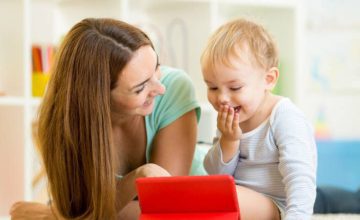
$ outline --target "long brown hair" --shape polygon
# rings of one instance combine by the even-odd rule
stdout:
[[[110,92],[124,67],[132,57],[134,52],[142,46],[149,45],[153,47],[148,37],[139,29],[126,23],[111,19],[84,19],[73,27],[66,36],[57,53],[47,91],[39,110],[37,143],[41,154],[49,183],[49,187],[53,202],[61,215],[66,218],[114,219],[116,215],[116,188],[115,171],[116,161],[112,144],[112,134],[110,114]]]

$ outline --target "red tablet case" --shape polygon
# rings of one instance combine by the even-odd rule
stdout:
[[[181,219],[185,220],[200,219],[217,219],[236,220],[240,219],[240,214],[234,180],[232,176],[226,175],[213,175],[209,176],[188,176],[166,177],[158,177],[140,178],[136,180],[139,202],[141,210],[140,220],[155,220],[172,219],[177,220]]]

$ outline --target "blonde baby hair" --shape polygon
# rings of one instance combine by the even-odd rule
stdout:
[[[212,71],[216,70],[216,64],[222,64],[228,67],[231,67],[230,57],[235,56],[243,59],[245,58],[240,56],[246,52],[247,58],[255,65],[265,70],[267,70],[273,67],[278,67],[278,51],[275,42],[268,32],[261,25],[246,19],[237,19],[221,25],[211,36],[201,57],[201,63],[202,71]],[[238,53],[240,49],[241,54]]]

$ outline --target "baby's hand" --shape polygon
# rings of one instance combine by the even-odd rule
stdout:
[[[242,131],[240,127],[240,123],[239,114],[238,112],[235,112],[234,108],[231,107],[227,105],[225,105],[220,107],[220,109],[218,113],[217,122],[217,126],[220,131],[221,131],[222,135],[222,139],[224,139],[228,141],[235,141],[240,140],[240,139],[242,135]]]

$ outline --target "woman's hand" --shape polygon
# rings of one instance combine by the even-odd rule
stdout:
[[[10,215],[12,220],[53,220],[57,219],[53,213],[50,207],[44,204],[33,202],[18,202],[14,204],[13,204],[10,210]]]
[[[137,201],[132,201],[137,194],[135,184],[136,178],[149,177],[157,177],[170,176],[169,172],[163,168],[157,165],[152,163],[147,164],[143,165],[132,171],[123,177],[122,179],[118,181],[117,186],[117,190],[118,196],[117,194],[118,201],[117,205],[118,213],[118,219],[139,219],[140,211],[139,205]]]
[[[136,170],[136,174],[137,178],[142,177],[157,177],[170,176],[170,173],[160,166],[156,164],[150,163],[149,163],[140,167]]]

